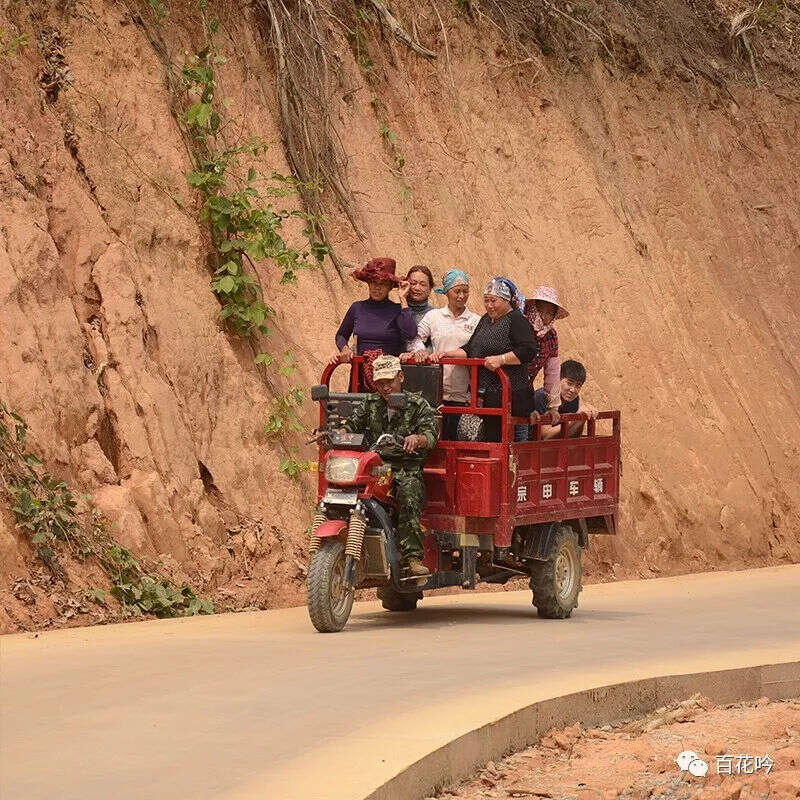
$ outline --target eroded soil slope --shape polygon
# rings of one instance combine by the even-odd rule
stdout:
[[[456,4],[397,4],[396,13],[437,58],[421,58],[383,30],[367,8],[357,28],[337,16],[329,34],[332,125],[341,144],[352,226],[340,208],[330,207],[326,230],[343,265],[392,254],[401,266],[429,263],[437,275],[454,264],[469,271],[478,286],[489,274],[506,273],[526,290],[543,281],[559,287],[573,315],[560,326],[563,356],[579,358],[588,366],[587,400],[623,411],[625,461],[622,525],[618,538],[596,539],[587,557],[589,576],[600,579],[797,561],[800,556],[800,105],[796,66],[777,57],[792,47],[791,4],[778,4],[782,25],[751,31],[757,74],[739,49],[718,45],[732,10],[706,3],[697,30],[711,30],[707,16],[717,8],[716,36],[678,42],[665,27],[657,56],[630,58],[631,42],[610,33],[593,57],[513,49],[495,16],[460,12]],[[308,456],[300,437],[268,438],[263,425],[274,390],[252,358],[261,349],[295,354],[301,384],[313,384],[330,352],[337,321],[362,288],[329,262],[288,288],[268,261],[256,266],[277,316],[269,343],[241,341],[225,332],[209,284],[207,233],[184,177],[191,167],[187,143],[173,113],[182,103],[166,76],[202,46],[202,21],[193,3],[154,4],[87,0],[64,4],[4,2],[0,28],[30,34],[30,44],[0,62],[0,398],[27,418],[32,442],[50,470],[93,496],[126,546],[162,560],[168,570],[225,603],[271,605],[301,601],[306,529],[314,481],[287,477],[277,467],[295,449]],[[282,144],[267,5],[258,1],[235,11],[226,3],[205,12],[220,18],[220,93],[228,99],[230,141],[259,136],[274,142],[260,169],[291,172]],[[6,508],[0,519],[0,568],[4,629],[35,625],[60,614],[36,580],[25,584],[37,562]],[[67,594],[81,592],[93,579],[73,564]],[[655,6],[663,13],[694,14],[677,2]]]

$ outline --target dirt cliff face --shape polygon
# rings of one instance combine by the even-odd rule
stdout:
[[[361,238],[339,211],[331,210],[326,229],[342,262],[359,263],[374,255],[393,255],[401,266],[429,263],[437,275],[455,264],[471,273],[478,288],[488,275],[506,273],[528,292],[540,282],[557,286],[572,314],[559,325],[562,355],[587,364],[586,400],[623,411],[624,479],[620,536],[595,539],[587,556],[588,573],[598,579],[793,562],[800,558],[800,108],[795,72],[771,64],[765,43],[757,90],[744,67],[736,80],[716,81],[654,68],[631,70],[598,58],[567,70],[551,59],[517,60],[489,19],[473,19],[449,5],[423,11],[400,4],[396,12],[439,57],[422,59],[370,22],[368,70],[342,32],[330,35],[338,71],[331,115],[346,158],[351,207]],[[263,428],[273,389],[252,359],[259,348],[223,330],[206,260],[208,235],[184,176],[192,167],[165,76],[165,59],[178,65],[200,46],[201,22],[192,3],[174,3],[160,21],[143,5],[87,0],[72,4],[7,2],[0,12],[0,28],[30,33],[30,45],[0,62],[0,398],[27,418],[32,442],[50,470],[93,496],[124,545],[162,560],[168,569],[225,603],[266,606],[302,601],[306,527],[314,497],[313,480],[286,477],[277,466],[294,448],[311,457],[300,437],[268,438]],[[228,61],[218,69],[237,137],[261,136],[275,143],[260,168],[290,172],[280,135],[274,64],[259,3],[237,13],[220,8],[219,44]],[[332,349],[337,321],[362,288],[327,261],[321,270],[301,275],[298,286],[279,286],[275,266],[260,262],[257,271],[277,315],[268,346],[276,354],[291,349],[299,366],[299,383],[314,384]],[[0,519],[0,571],[4,629],[25,628],[61,614],[33,578],[37,560],[6,509]],[[91,584],[92,576],[74,564],[71,592]],[[724,54],[716,53],[707,69],[724,71]],[[480,311],[479,290],[470,305]]]

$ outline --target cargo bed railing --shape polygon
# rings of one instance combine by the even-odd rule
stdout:
[[[442,358],[435,365],[446,365],[467,367],[470,371],[470,403],[466,406],[456,406],[440,405],[436,410],[443,414],[475,414],[481,416],[501,416],[501,442],[505,444],[514,441],[513,426],[519,424],[530,424],[526,417],[514,417],[510,416],[511,392],[510,380],[502,367],[496,371],[501,383],[501,407],[488,407],[479,405],[478,386],[478,369],[484,366],[484,358]],[[361,368],[365,360],[363,356],[353,356],[349,361],[336,364],[328,364],[323,372],[321,380],[328,386],[334,370],[343,363],[351,363],[351,370],[349,385],[352,393],[359,393],[361,385]]]

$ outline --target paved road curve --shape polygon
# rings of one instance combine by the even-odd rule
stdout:
[[[527,591],[428,598],[414,614],[389,614],[373,603],[359,604],[343,634],[323,635],[314,632],[303,608],[277,611],[6,636],[0,639],[0,796],[6,800],[113,800],[171,798],[263,798],[271,800],[358,800],[419,757],[463,733],[535,701],[581,689],[640,678],[800,659],[800,565],[734,573],[716,573],[587,587],[572,620],[538,620]]]

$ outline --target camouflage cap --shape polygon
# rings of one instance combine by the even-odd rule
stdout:
[[[390,355],[381,355],[374,360],[372,365],[373,369],[373,380],[392,379],[401,371],[401,364],[398,357]]]

